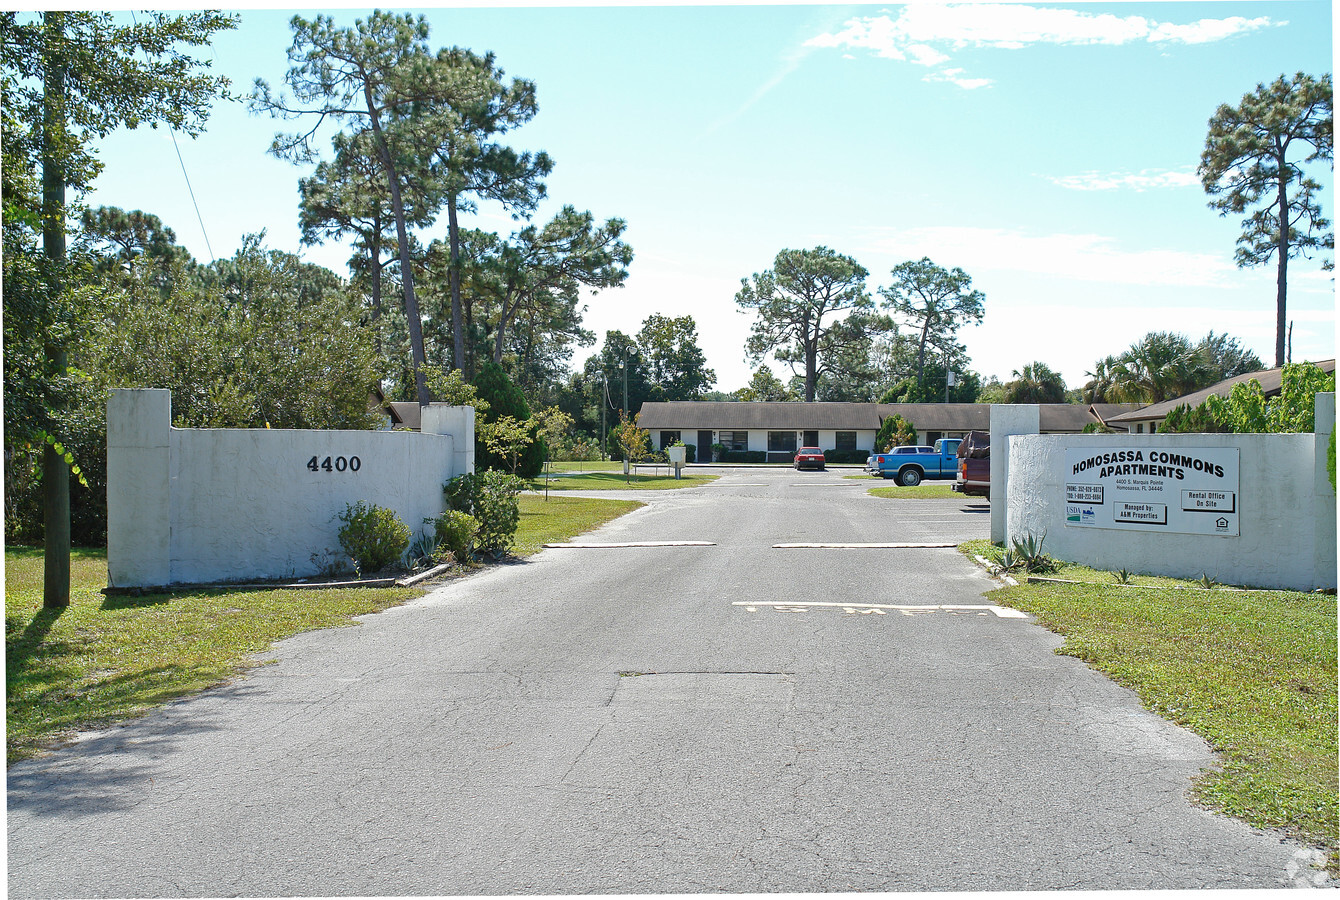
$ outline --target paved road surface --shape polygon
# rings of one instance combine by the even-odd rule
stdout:
[[[1141,710],[1135,698],[1078,662],[1051,652],[1061,641],[1026,618],[1002,617],[981,594],[992,584],[952,549],[773,549],[774,543],[960,540],[988,534],[988,508],[973,501],[880,501],[838,474],[744,469],[708,487],[664,493],[647,507],[585,537],[589,541],[707,541],[714,546],[556,550],[455,583],[403,608],[364,618],[360,627],[313,632],[278,644],[273,662],[242,680],[9,770],[9,889],[12,896],[336,895],[1281,887],[1296,846],[1192,807],[1185,798],[1190,776],[1214,761],[1201,740]]]

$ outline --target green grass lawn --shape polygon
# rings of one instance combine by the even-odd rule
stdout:
[[[551,471],[555,473],[574,472],[591,472],[596,471],[611,472],[615,471],[622,472],[622,462],[614,460],[595,460],[593,461],[552,461],[548,463]]]
[[[7,704],[7,756],[10,761],[26,756],[75,732],[130,718],[148,708],[222,682],[247,668],[249,656],[288,636],[311,629],[346,624],[355,616],[384,609],[424,593],[416,588],[233,591],[192,589],[140,596],[105,597],[98,591],[107,584],[106,552],[76,548],[71,561],[71,605],[59,611],[42,608],[42,551],[7,547],[5,581]]]
[[[1203,589],[1193,582],[1136,575],[1132,587],[1118,586],[1112,574],[1069,564],[1050,577],[1085,582],[1081,584],[1022,584],[990,593],[991,600],[1032,613],[1047,628],[1066,638],[1059,652],[1078,658],[1137,693],[1148,709],[1201,735],[1224,757],[1222,770],[1203,773],[1194,781],[1193,794],[1201,803],[1260,827],[1281,828],[1330,850],[1333,869],[1338,851],[1337,692],[1337,606],[1334,594]],[[962,546],[965,551],[997,559],[999,549],[981,540]]]
[[[684,469],[682,479],[675,479],[673,474],[629,474],[626,480],[619,463],[620,468],[616,471],[590,472],[566,475],[549,480],[548,487],[549,491],[578,490],[655,490],[684,488],[700,486],[716,480],[720,476],[694,473]],[[543,492],[545,488],[545,479],[541,477],[527,483],[531,489]]]
[[[523,493],[520,498],[521,519],[512,553],[518,556],[529,556],[539,551],[545,543],[561,542],[588,531],[644,505],[638,501],[598,499],[550,496],[547,501],[542,494]]]
[[[868,490],[869,494],[878,497],[890,499],[915,500],[976,500],[980,498],[968,498],[952,491],[951,483],[938,483],[924,482],[914,487],[894,486],[875,487]]]
[[[5,633],[7,689],[7,760],[27,757],[76,733],[128,719],[160,704],[227,681],[251,666],[251,657],[281,639],[312,629],[351,624],[353,617],[397,605],[425,593],[421,588],[361,588],[326,590],[257,590],[181,589],[153,595],[107,597],[99,592],[108,582],[105,550],[75,549],[71,564],[71,605],[59,611],[42,608],[42,550],[7,547],[5,553]],[[538,551],[543,543],[567,540],[642,505],[636,502],[536,496],[523,494],[514,554],[524,556]]]

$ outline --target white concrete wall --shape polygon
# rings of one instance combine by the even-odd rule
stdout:
[[[320,561],[312,556],[339,550],[337,514],[359,500],[393,509],[416,535],[424,530],[423,520],[444,510],[442,483],[473,466],[473,410],[466,406],[425,409],[425,430],[460,428],[465,435],[404,432],[261,429],[170,429],[170,394],[161,390],[113,391],[108,406],[109,583],[115,588],[250,579],[298,577],[318,573]],[[308,467],[315,456],[316,472]]]
[[[1335,500],[1325,470],[1323,434],[1249,435],[1021,435],[1008,438],[1009,478],[1004,496],[996,492],[994,464],[1000,446],[993,435],[993,507],[1004,505],[1007,519],[1005,539],[1046,533],[1044,549],[1055,557],[1105,570],[1127,569],[1136,573],[1199,579],[1205,573],[1219,583],[1256,587],[1307,590],[1336,587]],[[1240,464],[1240,534],[1236,536],[1182,534],[1067,526],[1065,514],[1066,448],[1129,447],[1168,449],[1238,448]],[[1329,401],[1319,401],[1319,414],[1330,403],[1330,422],[1317,418],[1328,440],[1334,419],[1334,394]]]

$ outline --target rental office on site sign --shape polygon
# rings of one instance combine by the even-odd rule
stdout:
[[[1122,447],[1124,448],[1066,449],[1066,525],[1071,526],[1155,532],[1239,536],[1239,452],[1237,448],[1189,449]]]

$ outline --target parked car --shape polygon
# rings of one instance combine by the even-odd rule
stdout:
[[[927,478],[954,478],[958,470],[957,450],[960,439],[950,438],[936,441],[934,446],[916,446],[896,447],[887,452],[873,455],[867,459],[866,471],[878,477],[895,479],[903,486],[914,486]]]
[[[952,489],[967,496],[979,496],[990,499],[990,432],[972,431],[960,444],[957,451],[959,465],[957,479]]]
[[[815,447],[806,447],[798,450],[794,458],[794,467],[798,470],[805,468],[814,468],[820,471],[825,470],[825,459],[822,449]]]

